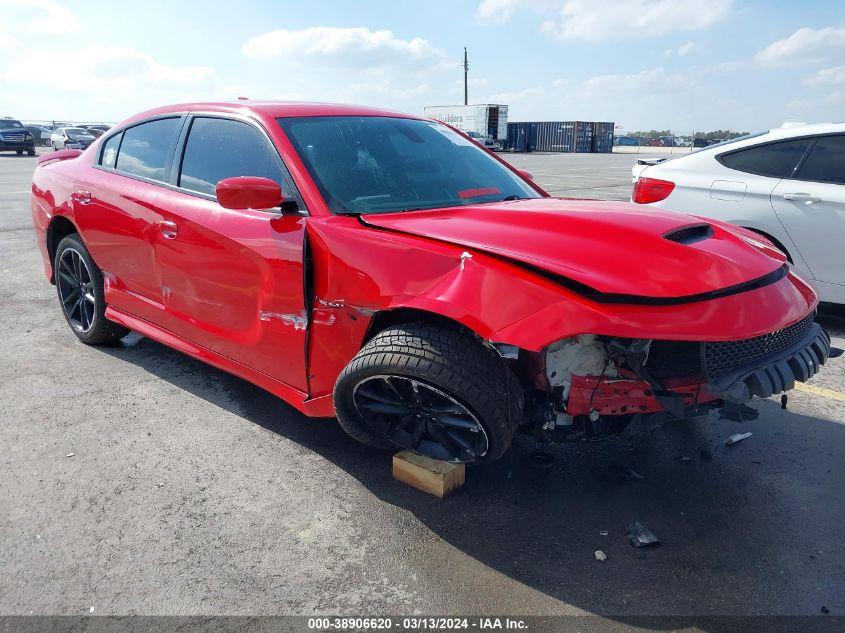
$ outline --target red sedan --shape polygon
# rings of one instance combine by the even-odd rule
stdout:
[[[684,418],[717,408],[733,420],[756,415],[746,402],[786,391],[815,374],[830,355],[830,338],[813,320],[817,299],[811,287],[792,272],[783,254],[764,239],[729,224],[623,203],[552,198],[522,173],[452,128],[428,119],[362,107],[316,104],[243,102],[176,105],[145,112],[112,128],[85,151],[65,150],[41,156],[33,178],[32,213],[48,279],[56,285],[60,306],[73,332],[84,344],[108,343],[135,331],[259,385],[311,416],[335,416],[351,437],[378,448],[407,447],[440,459],[487,463],[503,456],[519,426],[572,439],[611,436],[637,417]]]

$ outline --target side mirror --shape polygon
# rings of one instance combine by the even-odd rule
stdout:
[[[519,169],[518,168],[518,173],[525,179],[532,181],[534,180],[533,175],[529,172],[525,170]]]
[[[265,177],[245,176],[240,176],[223,179],[217,183],[215,191],[219,204],[228,209],[268,209],[278,207],[282,204],[284,197],[280,185],[274,181]]]

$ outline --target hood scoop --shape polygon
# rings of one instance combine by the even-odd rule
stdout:
[[[676,243],[687,245],[693,244],[713,237],[714,233],[713,227],[708,224],[699,224],[680,228],[664,234],[663,238]]]

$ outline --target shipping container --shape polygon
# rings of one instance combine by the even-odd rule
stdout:
[[[614,139],[614,134],[615,122],[596,122],[594,125],[593,142],[592,151],[598,153],[609,153],[613,151]]]
[[[508,131],[508,106],[499,104],[479,104],[477,105],[430,106],[424,108],[424,116],[446,123],[467,133],[473,132],[492,139],[499,145],[505,144]]]
[[[558,121],[556,122],[517,122],[508,124],[506,141],[504,148],[512,151],[573,152],[612,152],[614,122]]]

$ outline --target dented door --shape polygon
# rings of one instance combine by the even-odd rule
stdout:
[[[306,326],[303,284],[303,250],[306,218],[299,214],[282,214],[264,211],[224,209],[215,201],[175,191],[163,193],[161,213],[165,223],[156,236],[155,252],[160,274],[167,329],[186,339],[301,390],[306,391],[304,354]]]

